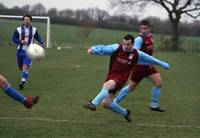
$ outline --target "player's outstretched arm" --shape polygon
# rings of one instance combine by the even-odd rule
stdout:
[[[98,55],[112,55],[112,53],[116,51],[119,46],[119,44],[113,44],[109,45],[100,45],[94,46],[88,49],[87,51],[89,54]]]
[[[170,67],[170,65],[168,63],[157,59],[152,56],[149,55],[143,52],[138,50],[138,60],[137,64],[146,65],[153,65],[151,64],[162,66],[160,67],[164,67],[163,68],[168,70]]]

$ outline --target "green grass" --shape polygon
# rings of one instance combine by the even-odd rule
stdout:
[[[99,106],[96,112],[91,112],[82,108],[83,103],[87,100],[92,98],[97,95],[106,76],[109,61],[109,57],[99,57],[87,55],[84,47],[76,46],[83,42],[90,44],[102,41],[108,43],[120,38],[126,32],[121,32],[115,31],[117,36],[113,35],[113,31],[105,30],[96,30],[92,36],[86,40],[75,39],[72,37],[77,27],[55,25],[53,28],[56,28],[54,39],[60,43],[71,44],[75,46],[70,49],[63,49],[59,50],[53,49],[47,49],[47,56],[44,61],[34,63],[30,72],[30,78],[24,90],[20,91],[23,95],[39,95],[41,98],[38,104],[31,110],[27,110],[20,104],[7,97],[4,93],[0,93],[0,138],[34,138],[38,137],[51,138],[105,138],[159,138],[196,138],[200,137],[200,109],[199,111],[200,103],[199,85],[200,79],[200,66],[199,62],[200,58],[200,54],[187,52],[156,52],[155,56],[161,59],[168,61],[172,68],[168,71],[158,68],[162,75],[164,83],[162,90],[162,94],[160,98],[160,105],[168,110],[166,113],[157,113],[149,111],[148,107],[151,95],[150,92],[152,85],[148,80],[143,80],[133,95],[132,93],[122,102],[122,106],[128,108],[132,111],[133,123],[128,123],[121,117]],[[6,76],[13,86],[17,87],[20,77],[16,64],[15,57],[15,46],[8,46],[8,38],[11,34],[7,33],[5,37],[4,41],[0,41],[0,73]],[[9,27],[7,32],[12,31],[13,27]],[[67,30],[71,30],[72,36],[70,34]],[[6,29],[1,26],[0,29]],[[60,34],[59,38],[56,34]],[[101,39],[106,37],[106,40]]]

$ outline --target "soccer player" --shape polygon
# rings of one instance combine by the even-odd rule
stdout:
[[[166,62],[164,62],[156,59],[144,53],[133,48],[134,39],[132,35],[126,35],[123,40],[122,44],[114,44],[105,46],[103,45],[94,46],[88,49],[88,53],[90,54],[97,55],[111,55],[109,70],[106,81],[104,83],[102,88],[100,92],[92,101],[88,101],[84,106],[84,108],[94,111],[96,110],[96,106],[100,104],[104,107],[109,109],[123,116],[129,122],[131,121],[130,112],[130,110],[124,108],[114,102],[112,102],[112,99],[116,91],[121,89],[128,79],[130,73],[134,64],[146,64],[144,65],[154,64],[159,65],[164,68],[168,70],[169,66]]]
[[[21,27],[17,27],[17,28],[14,32],[12,37],[12,41],[16,44],[17,44],[17,51],[16,53],[18,66],[20,71],[21,71],[21,80],[19,84],[19,88],[22,89],[23,89],[26,81],[27,81],[29,74],[29,72],[28,71],[32,63],[31,59],[26,55],[26,50],[29,45],[34,42],[34,38],[38,41],[39,45],[43,46],[43,42],[42,39],[40,35],[35,27],[32,27],[31,23],[32,21],[32,17],[29,15],[24,15],[22,19],[23,19],[23,24]]]
[[[32,96],[26,97],[20,94],[16,89],[11,86],[9,82],[8,82],[4,76],[0,75],[0,86],[7,95],[16,101],[17,101],[23,104],[26,108],[30,109],[34,106],[33,105],[37,103],[39,99],[39,96]]]
[[[121,102],[127,95],[130,91],[134,91],[137,86],[143,78],[147,78],[155,85],[152,89],[152,96],[150,104],[150,109],[153,111],[161,112],[165,112],[165,110],[159,107],[158,104],[159,98],[161,91],[162,81],[160,73],[156,70],[155,66],[151,65],[134,65],[132,72],[131,79],[130,83],[119,92],[119,93],[113,101],[117,103]],[[153,53],[153,37],[151,33],[150,32],[150,24],[148,20],[142,20],[140,23],[140,32],[138,36],[135,40],[134,47],[135,49],[140,50],[149,55],[152,55]]]

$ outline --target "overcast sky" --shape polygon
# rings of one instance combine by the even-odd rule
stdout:
[[[101,9],[107,10],[108,12],[112,14],[114,13],[112,9],[110,8],[109,4],[109,0],[0,0],[0,3],[3,3],[6,7],[11,8],[15,6],[22,6],[27,4],[32,5],[39,3],[43,4],[47,9],[53,8],[54,7],[60,10],[68,8],[73,9],[81,9],[85,8],[97,7]],[[167,18],[167,14],[164,9],[160,8],[154,6],[154,7],[149,8],[144,10],[143,13],[137,12],[137,14],[141,19],[150,16],[156,16],[162,19],[166,19]],[[193,19],[188,19],[191,20]]]

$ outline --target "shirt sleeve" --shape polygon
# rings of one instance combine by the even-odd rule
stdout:
[[[140,50],[142,46],[143,42],[143,41],[142,37],[139,36],[135,39],[134,44],[134,48],[138,50]]]
[[[19,34],[17,30],[18,29],[16,29],[13,34],[12,37],[13,44],[14,43],[18,45],[21,44],[20,37],[19,39]]]
[[[42,39],[39,33],[38,32],[37,30],[34,36],[34,37],[39,43],[40,44],[42,45],[43,43]]]
[[[119,45],[120,44],[112,44],[108,45],[99,45],[91,47],[92,49],[92,54],[95,55],[112,55],[113,51],[114,52],[118,49]]]

